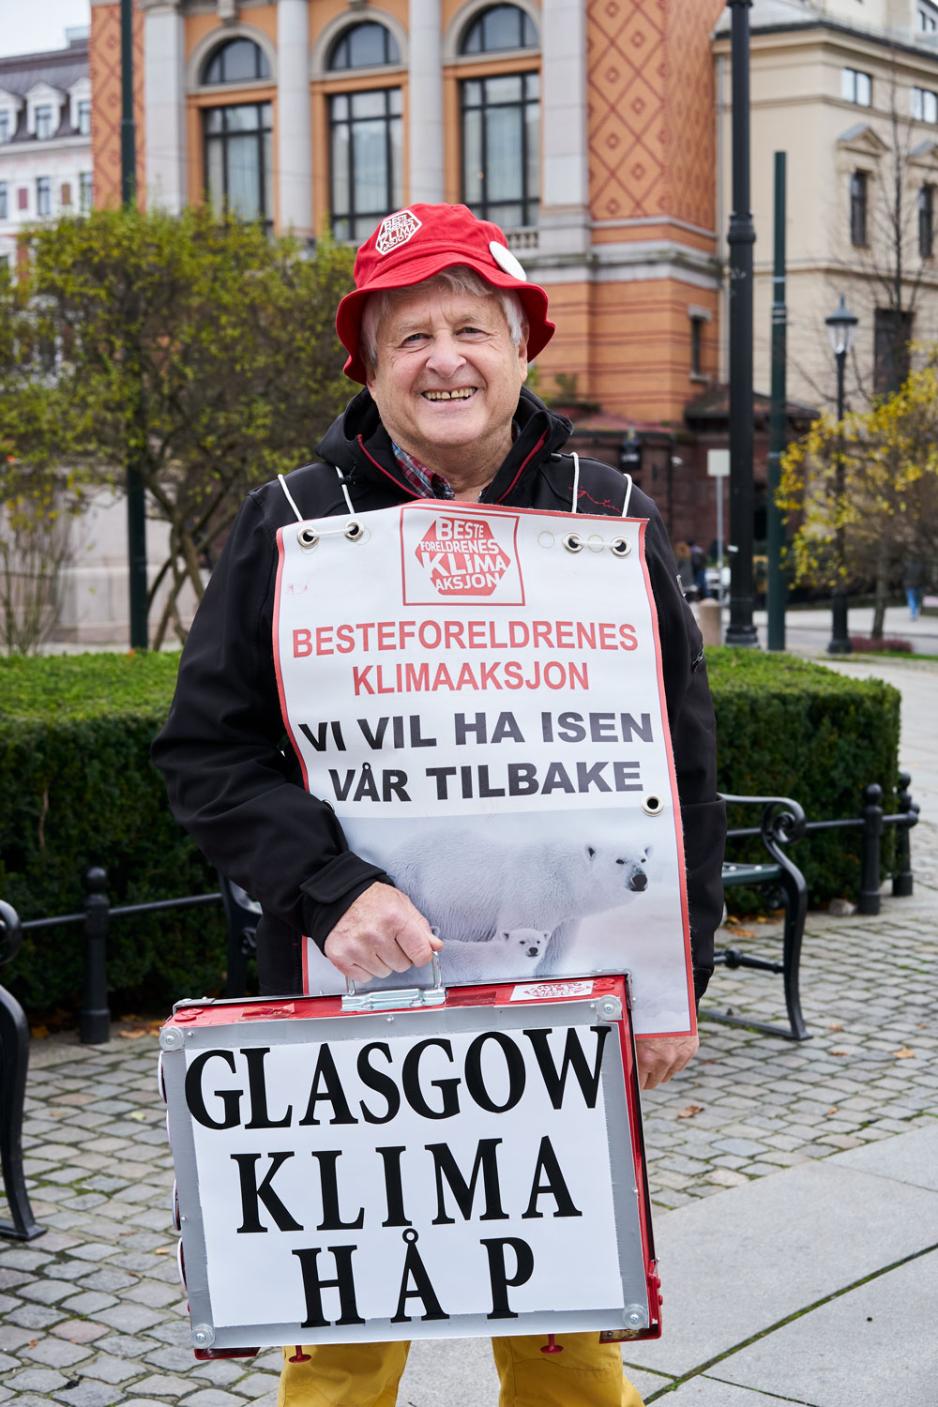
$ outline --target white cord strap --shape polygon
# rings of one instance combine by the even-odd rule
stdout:
[[[339,479],[343,494],[350,514],[354,515],[354,507],[347,488],[345,477],[340,468],[335,466],[336,472]]]
[[[633,480],[631,474],[625,472],[623,476],[626,482],[626,490],[621,515],[624,518],[628,516],[628,512],[633,485]]]
[[[576,452],[571,452],[574,466],[571,513],[576,514],[578,510],[578,493],[580,472],[579,457]]]
[[[303,522],[303,516],[290,492],[283,474],[279,472],[278,478],[283,492],[298,521]]]

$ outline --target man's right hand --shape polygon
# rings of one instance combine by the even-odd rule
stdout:
[[[324,954],[343,975],[361,982],[429,963],[432,953],[442,949],[443,942],[433,934],[426,920],[402,891],[377,881],[363,892],[352,904],[331,931],[324,944]]]

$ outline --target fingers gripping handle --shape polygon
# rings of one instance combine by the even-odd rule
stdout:
[[[432,981],[430,987],[416,987],[396,989],[384,989],[359,994],[355,980],[347,976],[347,993],[342,999],[342,1010],[348,1012],[366,1012],[387,1009],[443,1005],[446,997],[438,953],[433,952],[430,962]]]

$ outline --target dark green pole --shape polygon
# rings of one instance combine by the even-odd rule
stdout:
[[[130,646],[134,649],[146,649],[148,645],[146,514],[145,493],[142,473],[129,452],[126,467],[126,481],[130,626]],[[136,202],[136,157],[133,70],[133,0],[121,0],[121,185],[122,203],[129,208]]]
[[[725,639],[728,646],[759,647],[753,616],[753,248],[755,236],[750,197],[750,45],[749,12],[753,0],[728,0],[731,17],[732,151],[732,208],[727,239],[729,250],[729,396],[730,500],[730,617]]]
[[[785,246],[786,198],[786,152],[776,152],[774,159],[774,259],[771,333],[772,345],[770,440],[768,463],[767,555],[768,559],[767,599],[768,613],[767,644],[769,650],[785,650],[785,621],[786,587],[781,563],[784,535],[782,516],[776,502],[781,470],[780,462],[786,446],[787,431],[786,416],[786,351],[787,317],[785,280],[786,250]]]

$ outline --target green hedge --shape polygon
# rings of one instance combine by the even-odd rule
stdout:
[[[79,910],[82,902],[81,874],[93,862],[106,866],[112,903],[138,902],[217,889],[217,878],[170,816],[161,778],[149,761],[149,746],[169,708],[179,656],[95,654],[0,661],[0,897],[13,904],[23,919]],[[150,1007],[216,989],[224,962],[224,930],[220,913],[211,908],[113,921],[108,954],[109,984],[127,1003],[145,999]],[[75,1003],[82,977],[82,927],[65,925],[28,936],[16,961],[0,975],[30,1010]]]
[[[26,919],[74,911],[81,906],[81,875],[92,862],[108,868],[112,903],[131,903],[215,889],[216,876],[170,817],[160,777],[148,760],[149,745],[170,704],[179,656],[93,654],[34,659],[0,658],[0,895]],[[721,648],[707,653],[718,721],[720,788],[726,792],[792,795],[813,818],[858,814],[865,784],[880,781],[892,806],[897,769],[899,694],[885,684],[849,679],[796,658]],[[108,961],[110,988],[124,1002],[142,1000],[151,1007],[218,989],[224,968],[224,932],[220,908],[114,921]],[[3,979],[32,1010],[75,1001],[80,985],[82,943],[80,926],[44,930],[29,938]],[[859,834],[842,832],[812,838],[796,847],[815,902],[857,890]],[[751,812],[730,818],[735,824],[753,824]]]
[[[901,697],[897,690],[881,681],[854,679],[797,657],[721,647],[706,651],[717,719],[719,788],[727,794],[789,796],[800,802],[810,821],[860,815],[865,787],[874,781],[883,787],[885,810],[895,812]],[[808,835],[790,853],[805,873],[813,905],[834,897],[855,895],[859,886],[861,833],[854,829]],[[728,858],[765,858],[761,843],[731,842]],[[759,812],[753,808],[734,808],[729,817],[731,827],[758,824]],[[733,890],[733,911],[752,909],[744,891]],[[895,835],[888,833],[883,856],[890,857]]]

